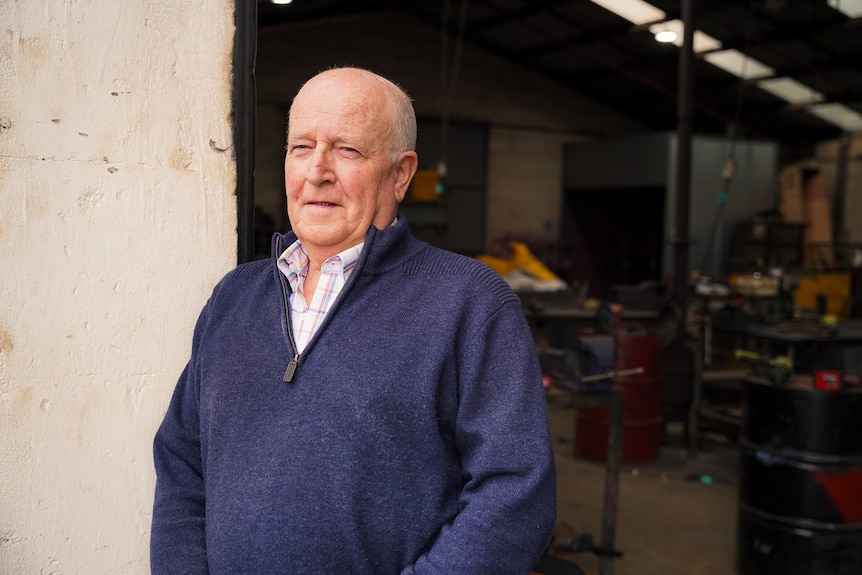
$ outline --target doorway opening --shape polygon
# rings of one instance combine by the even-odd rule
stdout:
[[[610,297],[610,287],[616,285],[633,285],[647,281],[661,281],[665,191],[662,186],[633,188],[568,190],[564,192],[561,226],[561,239],[567,253],[574,254],[566,271],[569,281],[588,282],[587,296],[602,299]]]

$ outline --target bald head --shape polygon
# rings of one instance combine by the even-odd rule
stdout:
[[[380,112],[381,108],[386,109],[382,119],[388,124],[384,132],[392,159],[395,162],[403,151],[415,151],[417,132],[415,112],[410,98],[405,91],[396,84],[384,77],[364,69],[352,67],[343,67],[326,70],[309,79],[300,89],[294,99],[294,104],[306,91],[321,89],[325,91],[334,90],[338,93],[355,95],[364,93],[368,95],[369,112]],[[288,117],[288,136],[292,116]]]

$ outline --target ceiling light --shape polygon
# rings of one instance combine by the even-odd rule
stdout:
[[[805,85],[791,78],[781,77],[762,80],[757,83],[758,87],[773,94],[792,104],[805,104],[819,102],[824,99],[824,95]]]
[[[642,0],[590,0],[594,3],[637,25],[664,20],[666,16],[665,12]]]
[[[671,43],[675,42],[678,36],[676,32],[671,30],[662,30],[654,34],[657,42],[664,43]]]
[[[697,30],[695,30],[693,36],[693,52],[698,53],[722,49],[722,45],[720,41],[712,37],[707,34]]]
[[[846,131],[858,131],[862,130],[862,115],[842,104],[838,103],[830,103],[826,104],[818,104],[809,108],[809,112],[823,119],[840,127]]]
[[[658,34],[665,31],[675,32],[676,36],[673,40],[663,40],[672,43],[678,46],[682,46],[684,30],[684,23],[678,19],[668,21],[655,24],[649,26],[649,31],[656,35],[656,40],[663,41],[658,39]],[[722,45],[720,41],[700,31],[695,30],[693,36],[693,52],[698,53],[721,49]]]
[[[272,5],[273,4],[280,5],[284,5],[291,4],[293,0],[271,0]]]
[[[771,68],[762,63],[747,56],[736,50],[731,49],[715,52],[711,52],[705,55],[704,59],[716,66],[743,79],[750,79],[765,78],[774,75],[775,71]]]
[[[829,0],[828,5],[854,19],[862,16],[862,0]]]

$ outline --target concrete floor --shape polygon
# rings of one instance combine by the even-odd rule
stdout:
[[[624,555],[612,562],[614,575],[735,575],[737,492],[737,448],[735,443],[724,441],[718,436],[702,438],[697,454],[693,458],[683,438],[681,425],[670,425],[658,459],[645,464],[624,463],[620,478],[616,546]],[[574,408],[550,405],[550,419],[558,470],[558,538],[588,534],[598,541],[600,535],[604,482],[604,464],[574,457]],[[599,558],[589,551],[568,556],[588,575],[599,575]],[[711,477],[711,483],[698,480],[703,476]]]

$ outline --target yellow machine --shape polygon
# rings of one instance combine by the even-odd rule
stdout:
[[[507,246],[512,256],[507,259],[488,254],[480,254],[477,259],[488,265],[502,276],[508,279],[520,275],[520,279],[529,281],[533,289],[545,291],[559,290],[567,288],[565,283],[536,257],[532,253],[526,244],[512,240]],[[525,281],[518,281],[518,285],[525,285]]]

